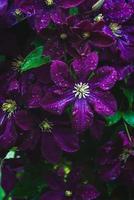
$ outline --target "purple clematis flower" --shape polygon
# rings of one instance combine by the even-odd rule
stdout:
[[[66,152],[71,153],[75,152],[79,150],[79,139],[77,135],[74,132],[69,125],[64,119],[64,117],[58,119],[52,116],[44,116],[44,114],[40,113],[35,117],[32,115],[33,116],[29,116],[31,120],[33,119],[32,123],[32,127],[25,133],[24,134],[23,142],[21,142],[20,148],[23,150],[34,150],[36,146],[41,145],[41,150],[43,157],[49,161],[49,162],[54,163],[59,162],[63,151]],[[17,122],[18,126],[22,129],[23,121],[25,122],[25,120],[28,116],[28,114],[23,112],[24,113],[20,112],[17,116]]]
[[[98,160],[99,163],[101,168],[99,172],[102,179],[102,180],[107,181],[112,181],[118,179],[116,178],[120,178],[125,181],[123,182],[125,183],[130,183],[130,182],[134,184],[133,168],[134,164],[134,149],[133,151],[134,143],[134,139],[127,136],[127,134],[122,131],[118,133],[118,136],[117,141],[112,141],[114,140],[109,141],[101,148],[100,153]]]
[[[72,112],[72,116],[73,126],[78,132],[82,132],[92,124],[94,114],[93,109],[99,114],[103,116],[111,115],[115,112],[117,108],[116,101],[112,94],[108,91],[112,88],[117,80],[117,73],[115,69],[111,66],[107,66],[96,69],[98,62],[98,56],[96,52],[93,52],[84,57],[78,58],[73,61],[72,65],[75,72],[74,76],[75,76],[73,81],[73,74],[71,76],[69,67],[62,61],[54,60],[51,66],[51,75],[52,79],[55,84],[55,86],[50,89],[42,100],[41,105],[44,110],[61,115],[65,109],[69,105],[73,105]]]
[[[81,42],[85,44],[88,43],[93,46],[100,47],[100,48],[109,47],[114,44],[114,40],[111,36],[111,35],[106,34],[103,30],[105,26],[105,25],[104,21],[102,21],[94,23],[89,20],[82,20],[73,27],[73,31],[74,31],[84,40]]]
[[[75,200],[73,199],[82,200],[92,200],[97,199],[100,195],[100,194],[93,185],[87,184],[83,184],[85,183],[81,182],[81,175],[80,170],[76,169],[74,170],[76,171],[72,170],[71,173],[62,177],[63,176],[58,176],[57,173],[49,174],[48,178],[47,176],[48,181],[48,185],[50,189],[51,190],[42,195],[41,200]]]
[[[131,23],[131,19],[134,13],[134,11],[131,5],[125,1],[124,0],[118,1],[119,0],[114,1],[108,0],[104,3],[103,9],[103,13],[105,17],[106,21],[108,21],[109,25],[109,26],[104,28],[104,32],[113,37],[114,40],[116,41],[114,46],[113,47],[112,51],[115,52],[115,51],[120,53],[121,58],[126,61],[132,61],[134,57],[133,50],[134,52],[134,26],[132,21]]]
[[[31,16],[32,14],[36,30],[39,32],[43,29],[47,27],[51,21],[52,21],[57,24],[60,24],[64,22],[65,17],[64,13],[61,9],[63,8],[66,9],[77,6],[83,2],[85,1],[83,0],[45,0],[38,0],[40,1],[35,0],[31,0],[27,2],[26,0],[21,2],[17,0],[16,0],[16,4],[17,2],[19,6],[20,4],[20,9],[26,14]]]

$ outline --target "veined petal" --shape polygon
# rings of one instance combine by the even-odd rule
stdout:
[[[74,95],[70,93],[65,93],[62,95],[58,97],[55,96],[49,93],[44,97],[44,98],[41,103],[41,107],[45,110],[49,112],[61,115],[66,107],[72,102],[74,101]]]
[[[72,64],[75,71],[75,72],[79,78],[84,79],[88,77],[90,72],[96,69],[96,68],[98,64],[98,54],[95,52],[91,52],[93,53],[90,53],[86,56],[85,57],[77,58],[74,60]]]
[[[101,115],[106,116],[112,115],[116,112],[117,108],[117,104],[115,99],[113,95],[109,92],[98,91],[94,91],[93,93],[92,91],[92,97],[91,95],[89,102],[90,100],[90,102],[93,106],[96,112]]]
[[[64,62],[56,60],[54,61],[53,62],[51,66],[51,77],[54,82],[57,86],[62,88],[66,88],[70,86],[70,78],[69,69],[67,65]]]
[[[118,76],[117,72],[114,68],[109,66],[104,66],[106,67],[102,67],[97,70],[96,71],[94,78],[91,80],[91,84],[104,90],[108,90],[112,88],[116,82],[118,78]]]
[[[75,128],[78,133],[80,133],[86,130],[92,122],[93,120],[93,113],[86,99],[77,99],[75,102],[73,109],[72,118],[73,127]]]
[[[72,128],[63,127],[59,128],[61,127],[56,127],[56,129],[54,131],[54,136],[55,140],[62,150],[66,152],[74,152],[78,150],[79,148],[79,140],[77,134],[73,133],[75,132],[70,129]]]

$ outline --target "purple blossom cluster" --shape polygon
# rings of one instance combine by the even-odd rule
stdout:
[[[10,0],[0,0],[0,123],[0,200],[108,200],[134,200],[134,138],[133,134],[134,128],[134,14],[134,0],[128,0]]]

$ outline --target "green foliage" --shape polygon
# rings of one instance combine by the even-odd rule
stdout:
[[[34,68],[37,68],[41,66],[50,62],[51,60],[49,56],[43,56],[43,46],[40,46],[38,47],[29,54],[28,54],[24,60],[21,65],[21,72],[24,72]]]
[[[0,200],[3,200],[5,196],[5,193],[2,187],[0,185]]]
[[[127,99],[129,104],[129,106],[131,109],[134,101],[134,90],[132,89],[123,89],[123,92]]]
[[[26,170],[17,176],[21,177],[21,180],[19,181],[14,189],[11,194],[12,197],[20,198],[24,198],[27,197],[27,198],[33,200],[31,199],[36,199],[40,195],[42,191],[47,185],[46,186],[44,175],[46,166],[44,164],[40,163],[41,164],[36,164],[29,166],[24,169]]]
[[[128,124],[133,127],[134,127],[134,112],[132,111],[128,111],[123,114],[123,118],[125,121],[126,123],[127,121],[127,125]]]
[[[119,111],[117,112],[113,115],[106,118],[106,123],[107,121],[108,126],[111,126],[115,124],[120,121],[122,117],[122,113]]]
[[[73,7],[75,8],[70,8],[69,10],[69,14],[72,15],[78,15],[79,11],[77,7]]]
[[[0,62],[4,62],[6,58],[4,55],[0,55]]]

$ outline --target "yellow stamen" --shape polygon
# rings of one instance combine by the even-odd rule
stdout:
[[[53,3],[53,0],[45,0],[45,3],[49,6],[53,5],[54,1]]]
[[[11,116],[17,108],[17,105],[15,101],[11,100],[6,100],[6,102],[2,104],[2,107],[1,107],[4,112],[8,113],[8,116]]]
[[[51,133],[53,128],[53,123],[48,121],[47,119],[45,120],[39,125],[42,131],[45,132]]]

